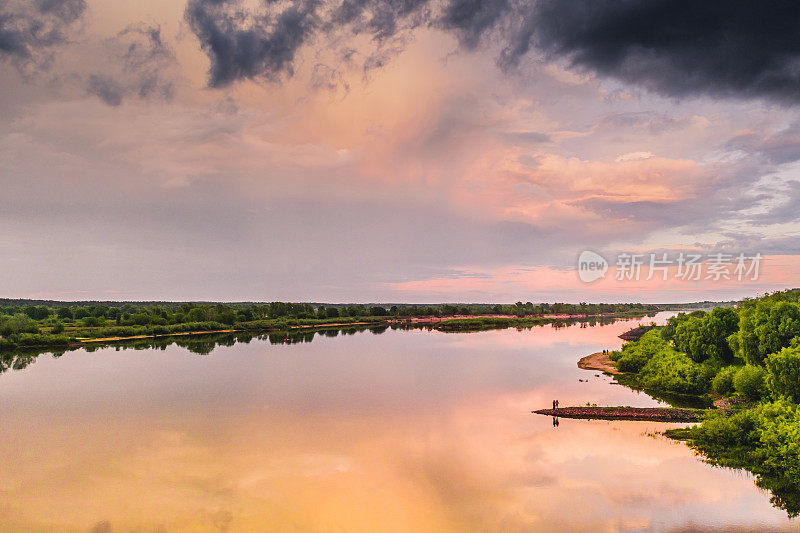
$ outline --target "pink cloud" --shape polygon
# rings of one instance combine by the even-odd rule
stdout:
[[[706,299],[706,295],[738,295],[737,298],[792,287],[800,276],[800,256],[784,255],[763,256],[759,271],[758,279],[736,279],[731,266],[731,279],[707,279],[707,267],[702,271],[701,280],[693,281],[677,278],[677,267],[669,267],[666,281],[659,270],[649,280],[649,267],[644,265],[638,280],[617,279],[618,268],[612,264],[605,278],[589,284],[582,282],[574,269],[565,269],[548,266],[523,267],[519,266],[498,268],[467,276],[442,277],[387,284],[390,289],[406,295],[436,295],[445,301],[468,301],[472,298],[478,301],[489,295],[506,295],[515,300],[525,298],[525,294],[562,293],[562,299],[570,301],[594,296],[593,300],[615,301],[635,299],[639,301],[696,301]]]

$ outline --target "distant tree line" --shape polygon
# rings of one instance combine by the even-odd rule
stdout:
[[[655,305],[633,304],[544,303],[538,304],[518,302],[512,305],[496,304],[480,304],[394,305],[390,306],[353,304],[349,305],[276,302],[261,304],[164,303],[156,304],[124,303],[112,306],[104,304],[84,305],[77,304],[41,305],[0,305],[0,320],[13,331],[33,330],[32,324],[52,325],[58,322],[89,327],[101,327],[109,325],[130,326],[163,325],[178,324],[188,322],[215,322],[231,325],[242,322],[288,317],[302,319],[371,316],[380,317],[473,315],[492,314],[518,316],[553,314],[583,314],[590,315],[632,312],[653,312],[658,310]]]
[[[299,303],[285,302],[258,303],[140,302],[56,302],[13,300],[0,300],[0,349],[67,344],[81,337],[95,338],[132,336],[146,334],[167,334],[180,332],[240,329],[255,332],[319,323],[365,321],[374,322],[390,318],[463,315],[470,316],[491,314],[522,317],[554,314],[607,315],[641,315],[657,311],[656,306],[639,304],[576,304],[558,303],[472,304],[400,305]]]

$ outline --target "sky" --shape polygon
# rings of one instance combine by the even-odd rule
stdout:
[[[647,301],[670,302],[736,299],[800,285],[800,5],[790,1],[590,0],[139,0],[0,0],[0,297],[48,299],[381,302]],[[678,266],[648,279],[648,260],[665,255],[673,264],[680,253],[700,255],[705,269],[698,280],[682,279]],[[708,271],[713,256],[761,258],[757,275],[718,277]],[[578,256],[589,249],[609,262],[607,277],[587,284],[578,275]],[[626,279],[621,254],[640,254],[645,264],[640,279]]]

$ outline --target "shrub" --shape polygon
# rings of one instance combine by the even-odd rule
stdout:
[[[72,338],[65,335],[52,335],[28,333],[25,333],[16,335],[11,340],[19,347],[36,347],[59,346],[65,346],[72,342]]]
[[[23,333],[38,333],[39,330],[37,322],[24,314],[19,313],[12,316],[8,316],[0,317],[0,335],[7,336]]]
[[[640,372],[640,380],[643,386],[647,388],[684,394],[702,394],[708,391],[715,373],[714,368],[706,364],[695,363],[686,355],[669,348],[660,352],[650,359]]]
[[[17,348],[17,345],[13,342],[8,339],[4,338],[0,338],[0,351],[9,351],[13,350]]]
[[[725,396],[731,394],[734,390],[733,379],[739,368],[734,366],[729,366],[721,369],[713,379],[712,382],[712,390],[717,394]]]
[[[616,361],[618,370],[622,372],[638,372],[647,364],[650,359],[658,353],[665,351],[674,351],[664,339],[654,330],[653,330],[640,337],[642,338],[638,341],[625,344],[620,352],[614,352],[611,359]]]
[[[710,411],[701,424],[692,429],[692,438],[696,443],[707,449],[712,449],[721,446],[729,447],[748,446],[756,446],[759,441],[759,433],[757,429],[759,418],[758,413],[754,410],[745,410],[737,412],[730,416],[718,411]]]
[[[100,317],[93,316],[89,316],[82,319],[81,322],[84,327],[101,327],[105,325],[106,321],[104,318]]]
[[[766,393],[766,385],[765,381],[766,375],[766,371],[760,367],[752,365],[746,365],[738,370],[733,378],[733,385],[737,393],[750,400],[758,400]]]

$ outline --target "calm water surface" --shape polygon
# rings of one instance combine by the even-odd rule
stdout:
[[[506,330],[467,334],[448,334],[420,330],[317,337],[310,343],[277,346],[260,340],[216,348],[210,355],[198,355],[176,346],[138,351],[107,348],[93,352],[75,351],[56,359],[46,354],[25,369],[0,375],[0,531],[573,531],[798,530],[744,472],[711,468],[684,446],[653,434],[672,425],[651,423],[562,420],[555,428],[551,418],[530,414],[558,397],[562,406],[587,404],[657,406],[655,399],[610,383],[610,378],[576,368],[578,357],[622,343],[616,336],[637,322],[626,321],[604,326]]]

